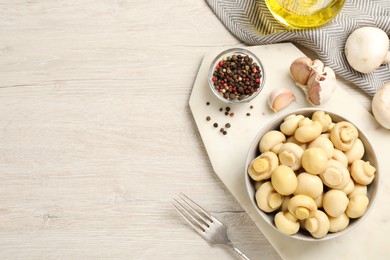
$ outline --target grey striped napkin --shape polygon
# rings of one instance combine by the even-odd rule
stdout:
[[[344,47],[347,37],[356,29],[365,26],[374,26],[384,30],[388,35],[390,32],[390,0],[347,0],[344,7],[337,17],[328,24],[318,29],[306,30],[287,30],[282,26],[276,22],[272,15],[268,10],[263,0],[206,0],[211,8],[231,33],[248,45],[256,45],[269,44],[288,41],[299,44],[315,52],[323,62],[334,70],[338,77],[343,78],[353,83],[371,96],[385,83],[390,81],[390,70],[389,65],[382,66],[373,73],[365,74],[360,73],[352,69],[348,64],[344,54]]]

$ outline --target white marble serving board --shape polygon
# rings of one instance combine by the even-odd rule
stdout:
[[[257,97],[249,103],[229,105],[235,116],[231,117],[224,114],[226,105],[214,96],[208,86],[207,77],[208,68],[212,60],[217,54],[226,49],[216,49],[205,55],[199,69],[189,102],[190,107],[213,168],[215,172],[257,225],[261,231],[284,259],[328,259],[333,256],[339,259],[390,259],[390,249],[388,239],[390,232],[390,131],[381,128],[369,112],[362,107],[340,88],[336,90],[330,101],[320,107],[330,111],[339,113],[356,125],[363,131],[371,142],[378,156],[380,180],[378,198],[372,210],[362,224],[345,235],[341,237],[325,241],[308,242],[295,240],[280,234],[265,224],[262,219],[258,216],[247,195],[243,178],[247,153],[252,140],[260,129],[278,114],[269,109],[267,105],[267,97],[272,90],[282,87],[291,89],[297,97],[297,101],[278,113],[287,113],[293,109],[310,106],[300,89],[296,87],[289,74],[289,66],[293,60],[305,55],[290,43],[279,44],[250,47],[246,48],[258,55],[265,67],[266,79],[265,87]],[[227,129],[227,135],[223,135],[219,129],[229,122],[232,127]],[[219,125],[217,129],[212,126],[215,122]],[[210,121],[205,120],[207,116],[211,117]],[[222,106],[223,112],[218,111]],[[210,102],[209,106],[205,102]],[[250,116],[245,115],[250,112]]]

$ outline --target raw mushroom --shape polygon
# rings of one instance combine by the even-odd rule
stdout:
[[[333,217],[329,216],[330,227],[329,231],[335,233],[333,232],[338,232],[345,229],[349,224],[349,217],[344,213],[337,217]]]
[[[332,122],[332,119],[329,114],[327,114],[323,111],[317,111],[313,113],[312,118],[313,121],[317,121],[321,123],[322,127],[322,133],[324,133],[328,131],[330,126]]]
[[[281,132],[276,130],[272,130],[264,134],[259,143],[259,149],[261,153],[272,150],[276,152],[274,153],[277,153],[276,149],[280,144],[285,142],[286,138],[284,134]]]
[[[297,219],[293,215],[288,212],[283,212],[281,211],[276,214],[274,219],[276,227],[282,232],[286,234],[291,235],[296,233],[299,231],[300,225]]]
[[[334,160],[329,160],[328,163],[326,170],[322,173],[321,172],[320,177],[324,184],[328,187],[334,189],[338,189],[342,190],[343,189],[347,186],[350,181],[350,174],[348,170],[343,164],[338,161]]]
[[[334,149],[334,153],[332,159],[336,160],[340,162],[346,167],[348,167],[348,159],[344,152],[340,151],[342,150]]]
[[[270,151],[263,153],[259,156],[252,160],[248,168],[248,173],[253,180],[258,181],[269,179],[271,176],[271,172],[278,166],[279,162],[278,156],[274,153]]]
[[[333,217],[337,217],[344,213],[348,205],[349,201],[346,194],[341,190],[331,189],[324,194],[323,201],[323,207],[325,211],[328,215]]]
[[[295,132],[294,135],[297,141],[304,143],[310,142],[311,141],[315,139],[322,134],[322,125],[317,121],[313,121],[309,118],[305,118],[300,121],[299,122],[299,126]]]
[[[329,232],[330,224],[328,216],[322,211],[321,210],[317,210],[314,215],[314,216],[307,219],[305,223],[305,227],[307,231],[309,231],[312,236],[316,238],[321,238],[323,237]]]
[[[351,170],[350,168],[351,175],[354,181],[362,185],[367,185],[371,183],[375,177],[375,173],[376,171],[375,167],[371,165],[369,161],[357,160],[351,164]]]
[[[298,219],[301,220],[306,219],[313,216],[317,210],[317,206],[315,202],[311,197],[304,195],[299,194],[294,196],[289,200],[288,205],[288,209],[290,213]]]
[[[303,167],[306,171],[307,172],[311,174],[317,175],[325,171],[326,167],[327,169],[328,160],[326,152],[322,149],[317,147],[313,147],[305,150],[302,156],[302,165]]]
[[[294,171],[289,167],[284,165],[280,165],[275,168],[271,175],[271,181],[272,185],[276,191],[282,195],[289,195],[294,193],[298,185],[297,178]]]
[[[333,143],[330,141],[331,140],[323,135],[318,136],[316,139],[309,143],[308,148],[318,147],[323,149],[326,153],[327,154],[327,158],[330,159],[333,157],[334,152],[334,148]]]
[[[390,82],[388,82],[376,92],[373,98],[372,103],[372,111],[376,120],[385,128],[390,129],[390,112],[389,114],[390,108]]]
[[[295,171],[301,168],[301,161],[302,155],[304,151],[299,145],[292,143],[283,143],[281,147],[278,155],[280,163],[283,165],[289,166],[291,169]]]
[[[387,34],[382,30],[378,28],[372,27],[363,27],[358,29],[351,33],[346,42],[345,47],[345,53],[347,60],[351,67],[360,72],[364,73],[368,73],[372,72],[383,64],[388,63],[390,59],[390,56],[388,52],[389,46],[389,40]]]
[[[358,137],[358,131],[354,125],[349,122],[345,121],[342,121],[335,124],[330,133],[330,139],[335,147],[336,148],[344,152],[350,150],[354,144],[354,143]]]
[[[351,199],[347,207],[346,212],[347,216],[350,218],[358,218],[362,216],[366,212],[369,202],[369,200],[367,196],[362,194],[358,194],[352,198]]]
[[[303,115],[297,115],[293,114],[288,116],[287,116],[281,124],[280,127],[281,132],[286,135],[289,136],[293,135],[298,127],[299,127],[299,121],[300,121],[305,118]]]
[[[263,183],[257,191],[255,195],[257,204],[258,207],[265,212],[269,213],[274,211],[278,209],[281,205],[283,200],[283,196],[277,192],[275,190],[272,185],[270,181]]]
[[[353,161],[358,160],[362,158],[365,152],[365,150],[364,146],[362,142],[358,137],[351,149],[345,152],[345,154],[348,160],[348,164],[351,164]]]
[[[314,199],[318,198],[322,193],[323,191],[323,184],[320,178],[321,177],[304,172],[302,172],[297,176],[298,184],[296,191],[295,190],[294,195],[296,195],[300,194],[308,196]]]

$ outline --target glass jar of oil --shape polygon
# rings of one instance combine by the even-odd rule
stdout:
[[[306,29],[318,27],[324,25],[330,21],[340,12],[344,5],[345,0],[265,0],[266,3],[270,11],[277,20],[288,28],[295,29]]]

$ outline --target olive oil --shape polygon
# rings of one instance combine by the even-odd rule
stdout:
[[[277,20],[284,25],[289,28],[296,29],[306,29],[318,27],[324,25],[330,21],[340,12],[344,5],[345,0],[265,0],[266,3],[270,11]]]

